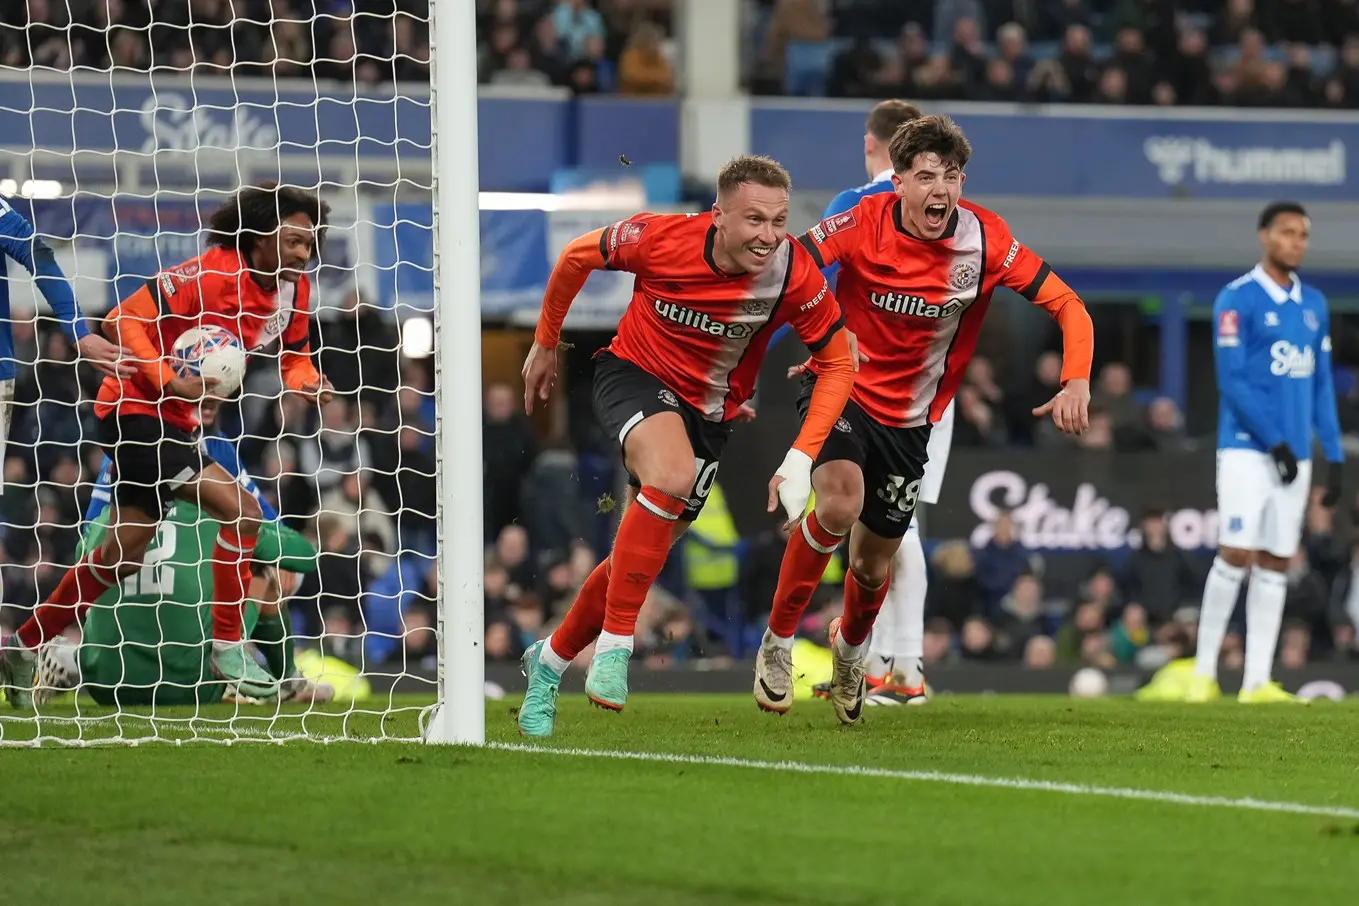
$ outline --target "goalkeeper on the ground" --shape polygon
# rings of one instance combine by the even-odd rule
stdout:
[[[186,501],[176,501],[159,527],[140,569],[101,596],[86,618],[79,651],[60,641],[43,646],[38,657],[38,703],[63,689],[81,686],[100,704],[169,705],[231,701],[253,703],[256,699],[214,676],[210,663],[212,554],[219,526],[211,517]],[[333,687],[304,679],[297,669],[284,601],[295,592],[301,574],[316,571],[317,550],[299,534],[279,522],[275,511],[241,467],[234,445],[219,435],[203,439],[204,453],[237,477],[244,491],[257,498],[265,517],[254,556],[255,566],[244,616],[245,634],[264,657],[271,675],[280,678],[279,700],[298,702],[326,701],[333,697]],[[111,463],[106,459],[91,500],[80,554],[101,543],[107,531]]]

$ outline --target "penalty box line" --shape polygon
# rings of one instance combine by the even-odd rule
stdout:
[[[1359,808],[1240,798],[1195,795],[1165,791],[929,771],[916,771],[848,765],[815,764],[791,761],[762,761],[734,757],[550,747],[521,743],[489,742],[485,747],[504,751],[585,758],[739,768],[817,775],[863,777],[1099,797],[1209,808],[1223,808],[1359,820]]]

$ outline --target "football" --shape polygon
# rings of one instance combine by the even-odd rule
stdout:
[[[185,331],[176,341],[173,348],[174,368],[180,376],[200,376],[206,379],[219,381],[214,391],[215,395],[224,397],[235,393],[241,385],[246,367],[246,355],[239,341],[230,331],[218,326],[203,326]]]

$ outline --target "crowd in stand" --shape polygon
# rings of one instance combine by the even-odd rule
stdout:
[[[938,0],[909,3],[878,0],[761,0],[759,60],[752,86],[760,93],[826,94],[837,97],[1117,104],[1359,107],[1359,8],[1353,0]]]
[[[0,4],[0,65],[22,69],[34,66],[64,71],[76,69],[148,71],[153,68],[200,75],[329,79],[366,85],[403,80],[429,81],[428,0],[29,0]]]
[[[641,96],[674,94],[676,86],[673,62],[673,44],[666,39],[671,26],[671,0],[601,0],[595,4],[584,0],[486,0],[479,4],[479,77],[481,82],[498,85],[564,86],[579,94],[610,92]]]

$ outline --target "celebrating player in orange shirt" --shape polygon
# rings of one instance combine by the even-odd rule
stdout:
[[[1051,415],[1059,430],[1079,434],[1088,426],[1089,379],[1094,331],[1081,299],[1037,256],[1019,243],[999,215],[959,200],[972,147],[960,129],[946,116],[925,116],[901,125],[889,143],[895,192],[869,196],[847,212],[827,218],[798,239],[822,267],[839,263],[837,290],[849,326],[864,351],[864,363],[842,417],[821,451],[812,474],[817,503],[788,541],[766,635],[756,658],[754,696],[761,709],[784,714],[793,702],[791,646],[796,628],[831,555],[847,533],[850,537],[843,615],[830,623],[833,669],[830,698],[841,723],[856,723],[864,703],[866,643],[887,591],[892,558],[911,520],[924,468],[930,431],[951,400],[972,357],[982,321],[996,286],[1006,286],[1046,309],[1061,325],[1064,343],[1063,389],[1034,415]],[[804,378],[803,401],[818,386],[820,365],[813,360]]]
[[[241,638],[241,613],[251,578],[251,560],[261,519],[259,504],[241,490],[230,473],[206,457],[198,442],[199,407],[211,400],[212,384],[199,377],[178,375],[168,359],[177,337],[190,328],[215,325],[230,331],[250,353],[280,342],[279,360],[284,386],[325,403],[331,388],[312,366],[309,343],[310,282],[304,270],[320,251],[329,208],[314,192],[271,184],[242,188],[210,217],[206,253],[153,277],[105,318],[104,332],[135,354],[136,374],[105,378],[94,409],[101,422],[100,442],[114,463],[112,530],[102,545],[69,570],[48,600],[39,606],[4,649],[0,672],[14,686],[31,685],[34,654],[40,645],[59,634],[121,577],[136,571],[163,515],[176,498],[190,500],[222,525],[212,556],[213,672],[248,698],[273,696],[277,683],[246,650]],[[11,695],[11,702],[21,707],[26,697]]]
[[[526,409],[547,396],[556,372],[556,349],[568,307],[593,269],[627,270],[636,275],[633,298],[609,347],[597,355],[593,404],[600,423],[620,444],[633,491],[611,554],[586,580],[564,621],[549,639],[532,645],[522,659],[530,685],[518,718],[523,735],[550,735],[561,676],[572,660],[597,636],[598,642],[586,682],[587,695],[599,706],[618,712],[627,699],[627,670],[638,612],[674,541],[698,515],[713,484],[730,427],[751,395],[770,335],[788,322],[812,351],[821,379],[808,398],[802,430],[770,484],[770,509],[781,501],[791,520],[801,516],[811,492],[810,467],[847,400],[854,377],[854,355],[839,307],[808,250],[786,237],[790,182],[785,169],[766,157],[736,157],[719,173],[717,200],[710,213],[691,215],[640,214],[569,243],[551,275],[533,346],[524,367]]]

